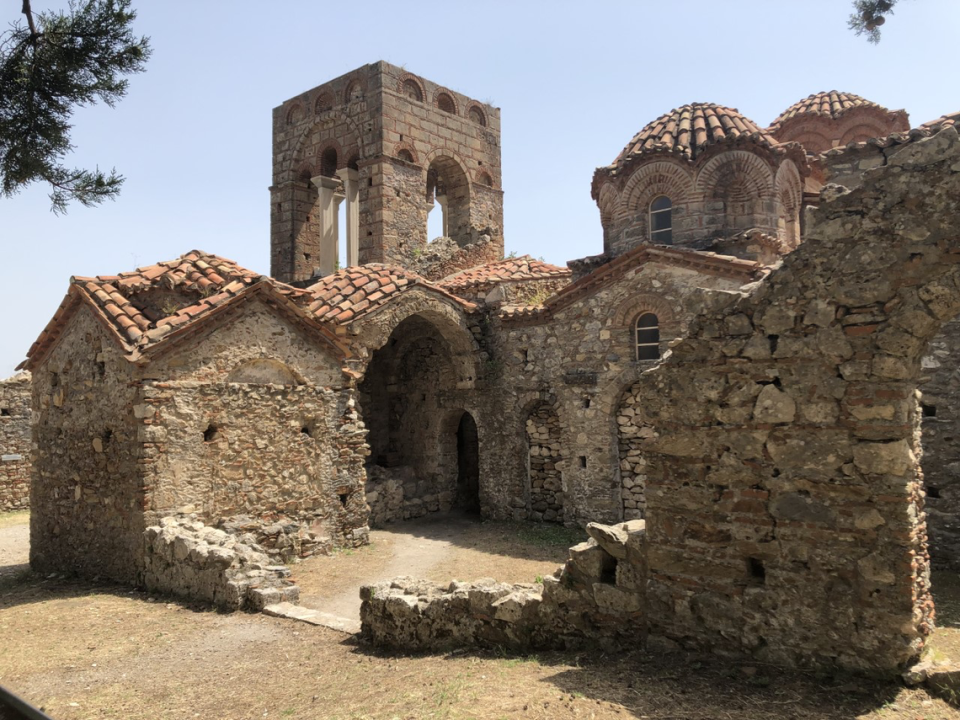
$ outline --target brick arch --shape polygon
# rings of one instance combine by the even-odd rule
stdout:
[[[314,110],[316,114],[333,110],[336,104],[335,98],[332,92],[325,90],[319,94],[314,102]]]
[[[400,75],[397,84],[397,92],[405,98],[414,100],[418,102],[423,102],[427,97],[426,89],[423,82],[418,76],[405,72]],[[415,89],[419,92],[419,97],[412,97],[409,93],[410,89]]]
[[[658,161],[643,165],[634,172],[626,182],[620,195],[621,201],[619,205],[620,219],[627,219],[639,214],[645,213],[651,201],[662,194],[669,197],[675,206],[687,200],[692,186],[692,179],[688,170],[675,163],[663,161]]]
[[[309,182],[311,178],[316,175],[314,163],[305,161],[298,166],[295,177],[297,180]]]
[[[434,92],[432,105],[435,107],[442,110],[441,105],[442,102],[446,104],[442,97],[447,97],[452,105],[452,110],[445,110],[443,111],[453,115],[460,115],[460,110],[459,105],[454,93],[447,89],[439,86]]]
[[[839,145],[842,147],[855,142],[861,142],[872,138],[876,138],[885,136],[889,133],[882,128],[879,124],[870,122],[861,122],[845,130],[840,138]]]
[[[397,158],[418,165],[417,154],[416,150],[412,144],[405,142],[395,144],[393,151],[393,156]],[[405,153],[409,154],[409,159],[402,158],[400,153]]]
[[[674,332],[679,331],[675,313],[671,305],[660,296],[648,293],[641,293],[630,297],[619,305],[612,315],[612,327],[627,328],[632,330],[637,318],[646,313],[652,313],[657,316],[659,327]]]
[[[348,105],[355,101],[352,96],[356,95],[365,96],[367,89],[365,79],[360,76],[352,78],[348,81],[344,88],[343,95],[343,104]]]
[[[722,152],[706,162],[697,173],[695,184],[696,192],[708,198],[716,198],[725,197],[731,201],[740,202],[773,197],[773,174],[768,163],[757,155],[746,150],[731,150]]]
[[[295,139],[294,144],[293,160],[289,166],[295,166],[298,160],[302,162],[311,160],[311,156],[307,154],[309,149],[309,139],[318,128],[322,133],[340,123],[346,124],[350,132],[338,134],[353,145],[357,143],[362,136],[356,121],[345,113],[342,108],[335,108],[304,127]],[[339,141],[334,138],[326,138],[320,142],[319,147],[322,149],[328,141],[338,142],[338,159],[341,155]]]
[[[616,219],[620,213],[621,196],[619,191],[614,183],[608,181],[602,185],[598,194],[597,202],[600,213],[602,227],[606,230]]]
[[[791,249],[795,248],[800,242],[800,232],[799,217],[802,201],[803,183],[796,165],[790,160],[784,160],[778,168],[775,180],[775,190],[778,203],[778,212],[780,221],[778,225],[778,238],[785,247]]]
[[[465,112],[466,117],[472,122],[481,127],[486,127],[488,123],[486,111],[483,108],[480,103],[474,101],[470,101],[467,106]]]
[[[304,119],[305,115],[303,105],[298,101],[293,104],[287,111],[285,121],[288,126],[292,126],[300,123]]]
[[[482,168],[477,168],[475,171],[475,181],[479,184],[488,187],[495,187],[492,175],[486,170]]]
[[[335,171],[345,166],[345,157],[344,152],[339,142],[335,139],[329,139],[318,145],[316,152],[317,163],[323,166],[325,155],[331,150],[336,153],[336,167],[332,169]],[[321,167],[321,172],[328,168]]]

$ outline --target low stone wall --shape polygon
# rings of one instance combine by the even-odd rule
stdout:
[[[250,609],[260,611],[267,605],[283,601],[296,602],[299,597],[299,588],[288,580],[290,572],[288,568],[274,564],[259,545],[242,541],[226,532],[205,525],[193,516],[163,518],[159,526],[148,527],[144,533],[144,556],[143,585],[149,590],[207,602],[226,610]]]
[[[439,489],[435,478],[418,478],[414,470],[405,466],[390,468],[379,466],[372,466],[367,470],[366,497],[370,512],[369,521],[371,526],[381,526],[386,523],[420,517],[431,512],[445,512],[452,509],[455,497],[452,489]]]
[[[21,373],[0,382],[0,512],[28,509],[29,503],[31,428],[31,386],[29,373]]]
[[[621,647],[636,647],[645,637],[643,590],[646,581],[645,522],[636,520],[613,526],[588,524],[589,540],[571,548],[568,562],[551,577],[544,578],[543,585],[505,584],[488,578],[469,583],[455,581],[446,585],[406,577],[361,588],[361,610],[362,636],[373,645],[411,650],[445,650],[457,647],[499,647],[519,651],[538,649],[574,649],[592,645],[611,650]]]

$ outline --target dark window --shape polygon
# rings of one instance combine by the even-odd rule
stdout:
[[[672,245],[672,202],[667,196],[660,196],[653,200],[650,206],[650,239],[652,243],[668,245]]]
[[[445,93],[441,93],[437,98],[437,106],[441,111],[452,114],[456,114],[456,106],[451,96]]]
[[[660,358],[660,350],[659,346],[660,336],[657,316],[652,313],[645,313],[638,318],[636,324],[636,340],[637,360],[655,360]]]

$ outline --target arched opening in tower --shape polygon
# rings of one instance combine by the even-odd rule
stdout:
[[[427,205],[427,236],[429,241],[440,237],[450,237],[461,247],[471,244],[474,238],[471,232],[470,211],[470,188],[466,174],[457,162],[448,157],[441,156],[434,159],[430,164],[427,170],[426,201]]]

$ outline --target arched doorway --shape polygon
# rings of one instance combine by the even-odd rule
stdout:
[[[367,496],[373,525],[420,517],[429,513],[448,511],[456,507],[478,511],[479,466],[477,429],[475,419],[463,410],[472,392],[471,337],[448,319],[429,313],[410,315],[397,324],[384,344],[374,352],[358,389],[358,399],[368,433]]]
[[[456,437],[457,443],[457,483],[456,506],[466,513],[475,514],[480,514],[479,481],[479,440],[477,426],[475,421],[469,412],[464,412],[461,417],[457,429]]]
[[[426,174],[426,191],[428,231],[428,240],[434,239],[439,231],[440,235],[451,238],[461,247],[471,244],[474,239],[471,233],[470,208],[471,203],[469,182],[466,174],[458,162],[449,157],[441,156],[431,161]]]

